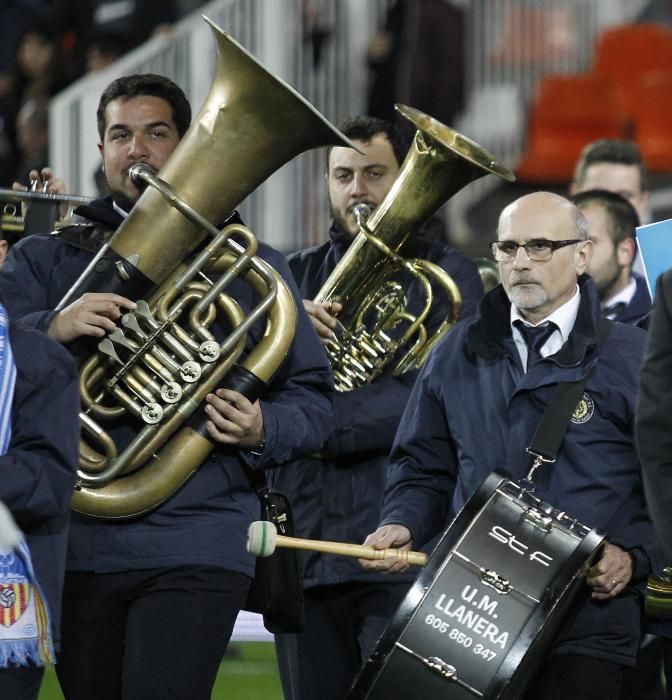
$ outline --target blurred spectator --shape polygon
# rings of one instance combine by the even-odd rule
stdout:
[[[16,131],[17,117],[24,104],[34,98],[49,98],[65,87],[68,82],[64,72],[59,38],[48,16],[44,16],[33,22],[19,37],[16,47],[14,67],[6,75],[7,82],[4,94],[0,96],[0,123],[3,129],[3,137],[0,142],[6,141],[7,157],[2,175],[2,183],[7,184],[13,178],[20,155]]]
[[[40,170],[48,164],[49,158],[48,140],[49,134],[49,100],[45,97],[35,97],[28,100],[19,110],[16,121],[16,134],[18,150],[20,159],[15,174],[14,180],[27,184],[30,170]]]
[[[43,96],[50,97],[62,89],[68,82],[63,70],[63,65],[60,47],[60,39],[47,17],[32,23],[21,36],[18,43],[16,54],[16,62],[12,86],[17,112],[23,104],[31,98]]]
[[[672,25],[672,0],[649,0],[637,16],[635,21],[644,22],[653,22],[668,25]]]
[[[115,0],[53,0],[55,15],[58,19],[59,28],[69,49],[71,69],[75,76],[82,75],[86,69],[86,50],[93,38],[102,35],[118,38],[130,51],[154,35],[168,29],[177,20],[176,0],[126,0],[122,2]]]
[[[12,69],[15,63],[15,56],[18,39],[22,33],[39,14],[48,8],[49,4],[46,0],[0,0],[0,97],[3,93],[3,79]]]
[[[465,27],[463,11],[449,0],[397,0],[388,11],[383,29],[376,33],[370,42],[368,56],[370,79],[368,113],[381,118],[399,121],[401,127],[407,130],[412,128],[403,120],[398,120],[393,106],[397,102],[417,108],[450,126],[464,106],[464,61]]]
[[[647,171],[637,144],[632,141],[617,139],[600,139],[585,146],[576,165],[574,177],[569,189],[571,196],[590,189],[602,189],[615,192],[628,200],[636,210],[642,223],[649,222],[649,196]]]
[[[312,60],[313,68],[316,69],[320,66],[324,48],[328,39],[331,37],[332,30],[324,24],[321,8],[314,0],[303,0],[302,7],[302,22],[303,38],[305,43],[310,45],[312,49]]]
[[[85,73],[89,73],[103,70],[113,63],[127,51],[127,45],[123,38],[113,33],[96,33],[91,36],[86,45],[84,53],[84,67]]]

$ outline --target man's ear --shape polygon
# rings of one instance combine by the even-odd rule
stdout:
[[[593,242],[589,239],[581,242],[577,247],[576,256],[577,270],[580,274],[585,273],[593,254]]]
[[[636,243],[634,238],[628,237],[620,242],[617,246],[616,249],[617,260],[620,266],[625,267],[625,266],[629,267],[632,265],[636,251]]]

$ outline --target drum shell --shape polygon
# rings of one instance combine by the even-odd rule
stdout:
[[[567,518],[544,529],[535,519],[527,517],[529,507],[538,512],[538,499],[520,493],[520,488],[502,474],[491,473],[443,535],[355,683],[348,698],[373,700],[404,699],[472,700],[478,697],[500,700],[518,698],[529,683],[584,582],[584,573],[598,551],[604,537]],[[436,657],[455,668],[461,683],[448,679],[421,660]],[[481,568],[496,572],[495,586],[483,582]],[[496,592],[502,578],[510,583],[509,593]]]

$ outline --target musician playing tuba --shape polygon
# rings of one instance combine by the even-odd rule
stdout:
[[[315,456],[299,460],[277,473],[278,488],[291,496],[298,536],[324,540],[359,542],[378,524],[388,452],[417,372],[413,369],[394,377],[391,365],[371,383],[335,394],[333,427]],[[313,553],[305,555],[304,591],[306,614],[306,631],[298,635],[276,635],[280,670],[286,695],[301,700],[318,697],[337,700],[345,697],[355,675],[397,607],[415,574],[392,579],[362,571],[354,560]],[[289,256],[290,266],[315,329],[325,346],[344,320],[341,304],[312,302],[352,244],[360,229],[353,210],[363,204],[373,213],[393,187],[409,147],[395,124],[371,117],[357,117],[341,123],[341,129],[366,155],[336,145],[327,152],[327,177],[332,223],[325,243]],[[421,258],[432,262],[452,276],[462,298],[461,318],[472,316],[483,291],[477,268],[465,255],[441,241],[414,232],[400,252],[406,258]],[[417,313],[424,297],[420,282],[405,277],[394,296],[406,295],[411,311]],[[435,332],[449,308],[443,298],[426,321],[427,332]]]
[[[320,449],[330,421],[330,376],[328,364],[308,319],[297,299],[285,300],[289,342],[286,355],[281,340],[270,335],[267,344],[279,343],[281,355],[259,399],[248,399],[242,390],[223,389],[224,381],[216,383],[199,404],[190,381],[198,373],[219,375],[198,354],[221,352],[217,341],[197,342],[172,321],[183,303],[197,328],[219,340],[255,306],[262,272],[277,280],[278,298],[293,288],[284,257],[263,243],[249,261],[245,252],[225,271],[208,267],[210,258],[221,259],[237,247],[246,234],[234,211],[222,231],[233,230],[233,238],[217,230],[204,249],[188,250],[185,260],[165,260],[180,238],[182,214],[144,184],[160,173],[176,188],[188,190],[191,180],[171,171],[180,150],[184,168],[205,169],[214,194],[226,199],[252,171],[252,181],[266,178],[256,170],[273,135],[262,130],[252,136],[261,149],[246,156],[235,151],[241,138],[234,132],[244,110],[240,137],[250,136],[257,112],[227,101],[234,89],[217,90],[189,129],[191,109],[181,89],[167,78],[144,73],[116,79],[103,91],[98,110],[101,155],[111,195],[78,209],[83,224],[23,239],[12,250],[0,274],[0,292],[12,318],[45,331],[70,348],[93,345],[94,377],[113,367],[109,380],[94,379],[82,396],[111,390],[123,399],[145,375],[148,381],[119,409],[106,403],[83,410],[82,433],[92,432],[93,416],[110,411],[116,415],[99,432],[107,449],[97,450],[92,438],[83,442],[79,463],[96,463],[112,453],[112,470],[144,420],[149,431],[160,412],[174,416],[195,407],[201,431],[188,425],[175,430],[177,442],[153,449],[144,470],[131,467],[103,487],[96,483],[97,473],[81,469],[71,524],[64,597],[63,642],[57,665],[60,683],[67,698],[130,697],[209,698],[236,616],[245,602],[255,563],[244,547],[248,523],[259,518],[259,502],[242,467],[260,467]],[[159,463],[177,464],[194,459],[184,447],[192,444],[207,456],[194,464],[173,493],[160,491],[169,475],[152,477],[159,491],[155,502],[142,500],[130,513],[116,512],[144,490],[144,473]],[[103,291],[69,294],[81,288],[83,271],[87,279],[109,272],[132,285],[130,293]],[[235,344],[241,359],[254,355],[271,325],[261,318]],[[133,285],[148,285],[149,272],[160,278],[162,264],[178,266],[166,292],[144,291],[149,297],[136,296]],[[235,156],[208,164],[209,152],[217,149],[226,138]],[[214,286],[244,262],[245,279],[234,277],[224,293]],[[124,231],[123,245],[147,239],[137,255],[126,254],[117,242]],[[202,256],[205,260],[194,280],[183,286],[180,281]],[[147,365],[133,364],[125,350],[139,346]],[[320,143],[347,143],[334,128]],[[148,398],[156,386],[166,393],[164,405]],[[166,333],[162,341],[147,330],[154,320]],[[244,86],[259,106],[260,88],[247,82]],[[210,287],[217,293],[202,309],[192,299],[207,299]],[[204,137],[208,152],[195,153],[193,143]],[[92,512],[110,499],[115,509],[108,513]],[[220,119],[230,119],[230,127],[213,135]],[[231,173],[230,187],[222,188],[219,173]],[[174,291],[184,286],[184,301],[173,302]],[[168,317],[161,317],[163,297],[170,299]],[[186,374],[184,387],[165,378]],[[181,354],[194,355],[194,362],[176,361]],[[59,312],[53,310],[63,297],[69,298]],[[278,125],[278,115],[269,109],[269,118]],[[105,341],[108,354],[98,359]],[[290,159],[287,149],[277,158]],[[202,197],[201,186],[192,198]]]

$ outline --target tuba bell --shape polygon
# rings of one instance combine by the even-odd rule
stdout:
[[[475,179],[491,173],[511,182],[516,177],[477,143],[420,111],[404,105],[396,105],[396,109],[417,128],[413,142],[392,188],[366,221],[366,211],[358,219],[359,233],[314,299],[316,303],[340,302],[343,306],[339,315],[350,320],[335,329],[336,336],[326,345],[338,391],[347,391],[372,381],[389,364],[394,362],[393,373],[398,374],[423,364],[431,348],[455,324],[462,303],[459,290],[449,275],[438,266],[426,260],[406,260],[398,254],[406,239],[453,195]],[[393,279],[401,273],[418,281],[425,294],[425,303],[420,313],[412,314],[405,308],[406,300],[402,287]],[[431,281],[448,300],[449,313],[434,334],[427,334],[424,323],[435,300]]]
[[[81,421],[80,465],[72,507],[83,514],[103,518],[132,517],[151,510],[171,496],[213,451],[207,432],[203,403],[207,393],[224,386],[240,391],[252,401],[259,397],[283,362],[293,340],[296,320],[295,300],[280,275],[256,255],[258,242],[250,230],[236,223],[219,230],[213,223],[224,220],[250,192],[287,161],[305,150],[324,145],[353,145],[291,87],[267,72],[246,50],[208,20],[217,44],[215,74],[209,94],[196,118],[158,175],[142,164],[134,165],[128,175],[148,185],[126,219],[58,305],[59,310],[87,291],[114,292],[138,301],[136,310],[123,316],[120,323],[80,365]],[[226,291],[236,278],[252,286],[257,303],[248,315]],[[135,437],[118,445],[110,428],[122,417],[138,426]],[[247,354],[246,347],[251,327],[265,321],[265,330],[260,343]],[[210,330],[215,320],[230,333],[223,339]]]

